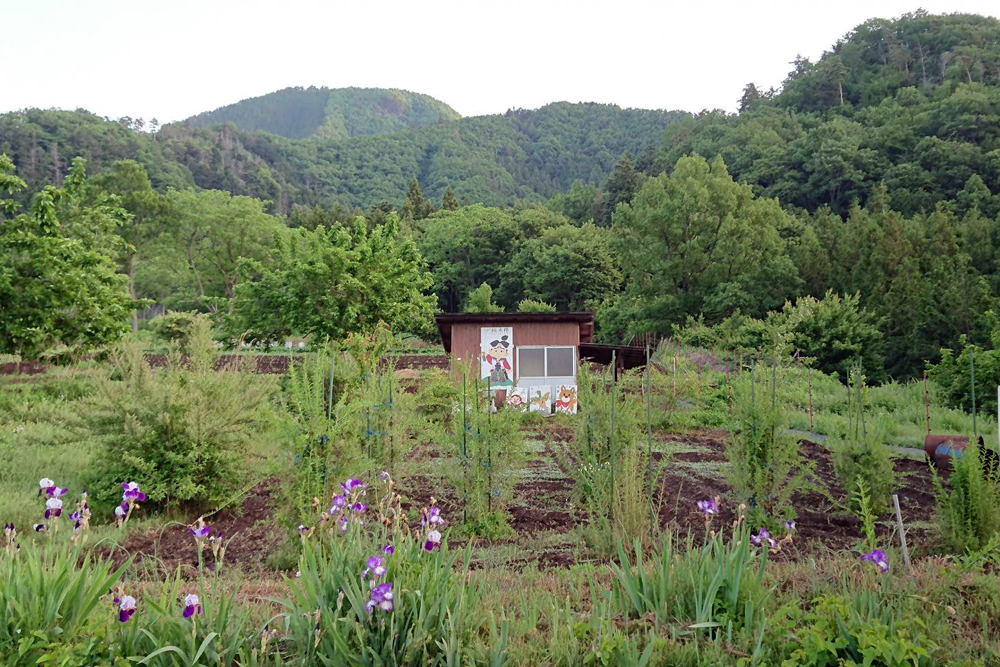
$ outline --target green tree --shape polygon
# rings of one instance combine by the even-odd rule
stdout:
[[[624,269],[625,287],[621,306],[629,309],[630,333],[662,332],[688,315],[703,313],[710,319],[719,319],[739,309],[750,315],[761,315],[780,306],[786,298],[795,294],[800,280],[782,237],[792,221],[775,200],[755,197],[750,187],[733,181],[720,157],[709,163],[699,156],[679,159],[671,174],[649,179],[631,202],[617,209],[611,238]]]
[[[616,292],[621,287],[621,272],[616,259],[609,247],[609,230],[597,227],[589,221],[581,227],[566,224],[546,229],[538,236],[524,241],[508,264],[503,267],[500,291],[503,303],[516,303],[522,298],[546,302],[564,310],[583,310],[591,307]]]
[[[612,216],[618,204],[630,202],[640,186],[640,174],[636,170],[631,154],[625,153],[616,164],[604,185],[599,204],[599,210],[596,222],[603,226],[609,226],[612,221]]]
[[[34,359],[45,351],[62,349],[73,356],[117,340],[124,332],[133,304],[127,289],[127,277],[117,273],[113,253],[117,252],[115,231],[117,227],[128,222],[129,216],[116,199],[105,197],[94,203],[87,202],[85,161],[77,158],[61,188],[49,186],[36,196],[30,212],[0,221],[0,351]],[[0,193],[14,194],[23,184],[14,174],[12,162],[5,156],[0,156]],[[0,200],[0,207],[7,216],[15,214],[15,206],[9,200]]]
[[[216,312],[226,309],[228,300],[232,298],[240,277],[239,264],[249,258],[264,259],[277,238],[287,231],[279,219],[265,212],[265,202],[249,197],[233,196],[225,191],[170,191],[169,198],[176,220],[169,238],[159,245],[156,265],[149,276],[149,293],[156,293],[156,284],[169,286],[167,292],[173,305]]]
[[[503,307],[498,305],[493,302],[493,291],[489,284],[484,282],[477,288],[471,291],[468,296],[463,307],[463,312],[472,313],[489,313],[504,312]]]
[[[433,204],[429,201],[425,200],[417,178],[415,176],[410,183],[405,202],[402,211],[402,216],[405,220],[414,221],[423,219],[434,213],[434,209]]]
[[[349,333],[369,333],[382,321],[395,331],[425,333],[430,330],[434,297],[427,295],[432,280],[413,241],[401,235],[397,215],[391,214],[385,224],[369,231],[365,218],[358,217],[351,229],[296,229],[278,239],[277,246],[264,261],[248,258],[240,263],[241,279],[236,286],[231,311],[226,323],[227,332],[234,337],[267,342],[278,340],[291,334],[311,335],[320,340],[343,340]]]
[[[442,201],[442,209],[452,211],[457,210],[460,206],[456,195],[450,184],[445,190]]]
[[[128,278],[128,288],[133,301],[137,301],[136,272],[138,262],[149,257],[152,246],[160,235],[166,232],[172,220],[167,198],[154,190],[144,167],[134,160],[116,161],[106,173],[93,177],[90,184],[99,192],[110,193],[118,196],[124,209],[130,214],[130,220],[118,227],[118,232],[125,242],[120,261]],[[138,331],[138,311],[133,309],[132,326],[133,333]]]

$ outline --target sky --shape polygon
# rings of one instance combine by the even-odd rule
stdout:
[[[464,116],[501,113],[510,108],[535,108],[554,101],[614,103],[624,107],[734,110],[744,85],[753,80],[761,89],[780,85],[797,53],[814,60],[853,27],[873,17],[893,17],[922,7],[931,13],[966,12],[998,16],[998,0],[841,0],[837,2],[764,0],[680,2],[509,0],[424,1],[208,0],[0,0],[0,32],[5,69],[0,86],[0,112],[28,107],[86,109],[105,117],[157,118],[161,124],[290,86],[393,87],[428,94],[445,102]]]

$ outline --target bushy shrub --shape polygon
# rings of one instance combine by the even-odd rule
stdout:
[[[775,369],[757,367],[734,380],[731,437],[726,450],[729,461],[729,481],[739,501],[749,506],[756,521],[774,526],[781,521],[794,518],[796,512],[790,501],[795,492],[807,487],[812,464],[801,457],[798,439],[788,431],[784,412],[776,400],[778,376]]]
[[[454,464],[447,467],[446,475],[460,499],[465,527],[471,533],[490,538],[500,537],[510,532],[508,509],[513,500],[514,487],[520,476],[520,468],[525,458],[525,439],[522,427],[525,417],[523,412],[511,409],[495,410],[495,396],[488,396],[489,389],[486,380],[479,380],[467,366],[463,370],[460,381],[458,412],[450,419],[449,442]]]
[[[1000,473],[992,466],[988,464],[978,444],[973,438],[962,454],[953,458],[953,470],[950,477],[951,491],[945,488],[936,469],[934,475],[937,519],[943,535],[952,548],[960,552],[979,550],[995,539],[1000,531]]]
[[[122,347],[111,356],[112,373],[100,383],[91,420],[92,431],[103,440],[103,451],[99,454],[91,490],[95,499],[106,506],[116,504],[122,481],[137,481],[155,504],[166,507],[206,508],[229,499],[246,482],[247,453],[253,439],[258,438],[267,425],[268,403],[274,382],[266,376],[256,375],[245,365],[233,365],[216,370],[217,357],[208,322],[199,321],[192,330],[189,355],[171,354],[166,369],[152,370],[136,345]]]
[[[189,351],[191,340],[197,328],[206,325],[210,326],[211,321],[207,315],[194,312],[169,312],[152,320],[150,326],[157,339],[163,343],[170,345],[175,345],[185,352]]]
[[[883,665],[887,667],[923,667],[932,665],[931,652],[937,647],[927,636],[926,629],[918,618],[895,620],[890,613],[871,615],[860,612],[857,602],[845,596],[825,596],[814,601],[812,610],[805,613],[793,613],[788,625],[795,628],[786,639],[785,647],[791,650],[789,657],[782,663],[783,667],[817,667],[831,665]]]
[[[942,349],[940,363],[929,366],[929,375],[942,389],[944,401],[948,406],[972,412],[972,368],[974,364],[976,405],[977,411],[995,416],[997,409],[997,394],[995,389],[1000,383],[1000,326],[993,330],[991,350],[968,344],[965,335],[959,337],[960,350],[957,355],[953,349]]]
[[[577,500],[584,510],[588,525],[585,535],[594,547],[609,554],[614,551],[616,539],[649,541],[656,529],[652,492],[652,480],[660,478],[651,469],[653,462],[649,457],[645,418],[645,376],[637,372],[625,373],[615,380],[609,368],[599,372],[588,366],[582,366],[578,374],[579,412],[574,419],[574,436],[567,468],[573,471]]]
[[[549,313],[557,312],[557,308],[555,306],[543,301],[527,298],[525,298],[518,302],[517,308],[518,312]]]
[[[851,384],[849,388],[848,421],[845,434],[832,434],[828,444],[832,450],[834,469],[846,493],[849,506],[856,514],[860,509],[855,491],[858,487],[858,480],[862,481],[867,492],[873,511],[877,514],[884,514],[889,510],[891,495],[896,486],[894,464],[886,441],[891,427],[886,417],[866,417],[867,389],[860,368],[855,368],[851,375]]]
[[[841,296],[829,290],[821,300],[810,296],[799,297],[794,303],[788,300],[780,311],[770,311],[764,319],[749,317],[738,312],[713,326],[707,326],[702,319],[689,318],[683,330],[683,339],[695,344],[732,350],[738,349],[757,350],[780,355],[788,355],[798,351],[801,356],[811,360],[817,368],[825,373],[836,373],[846,379],[852,366],[858,359],[870,373],[883,373],[882,338],[876,315],[860,306],[860,298],[858,294]]]
[[[503,312],[503,307],[498,305],[493,302],[493,289],[489,284],[484,282],[478,287],[469,293],[463,307],[463,312],[472,313],[482,313]]]

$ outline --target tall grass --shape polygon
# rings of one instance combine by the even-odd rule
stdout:
[[[812,465],[801,456],[797,437],[789,433],[784,411],[777,399],[778,372],[776,367],[769,368],[755,367],[737,379],[734,385],[734,402],[730,440],[726,452],[729,462],[729,481],[739,501],[749,506],[758,523],[768,523],[772,528],[781,522],[795,517],[795,509],[791,503],[792,496],[798,491],[808,487]]]

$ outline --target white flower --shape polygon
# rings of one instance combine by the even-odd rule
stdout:
[[[44,489],[55,486],[54,482],[48,478],[44,478],[39,481],[40,488]]]
[[[54,497],[50,497],[46,502],[46,508],[50,510],[61,509],[63,505],[62,501],[59,499]]]

